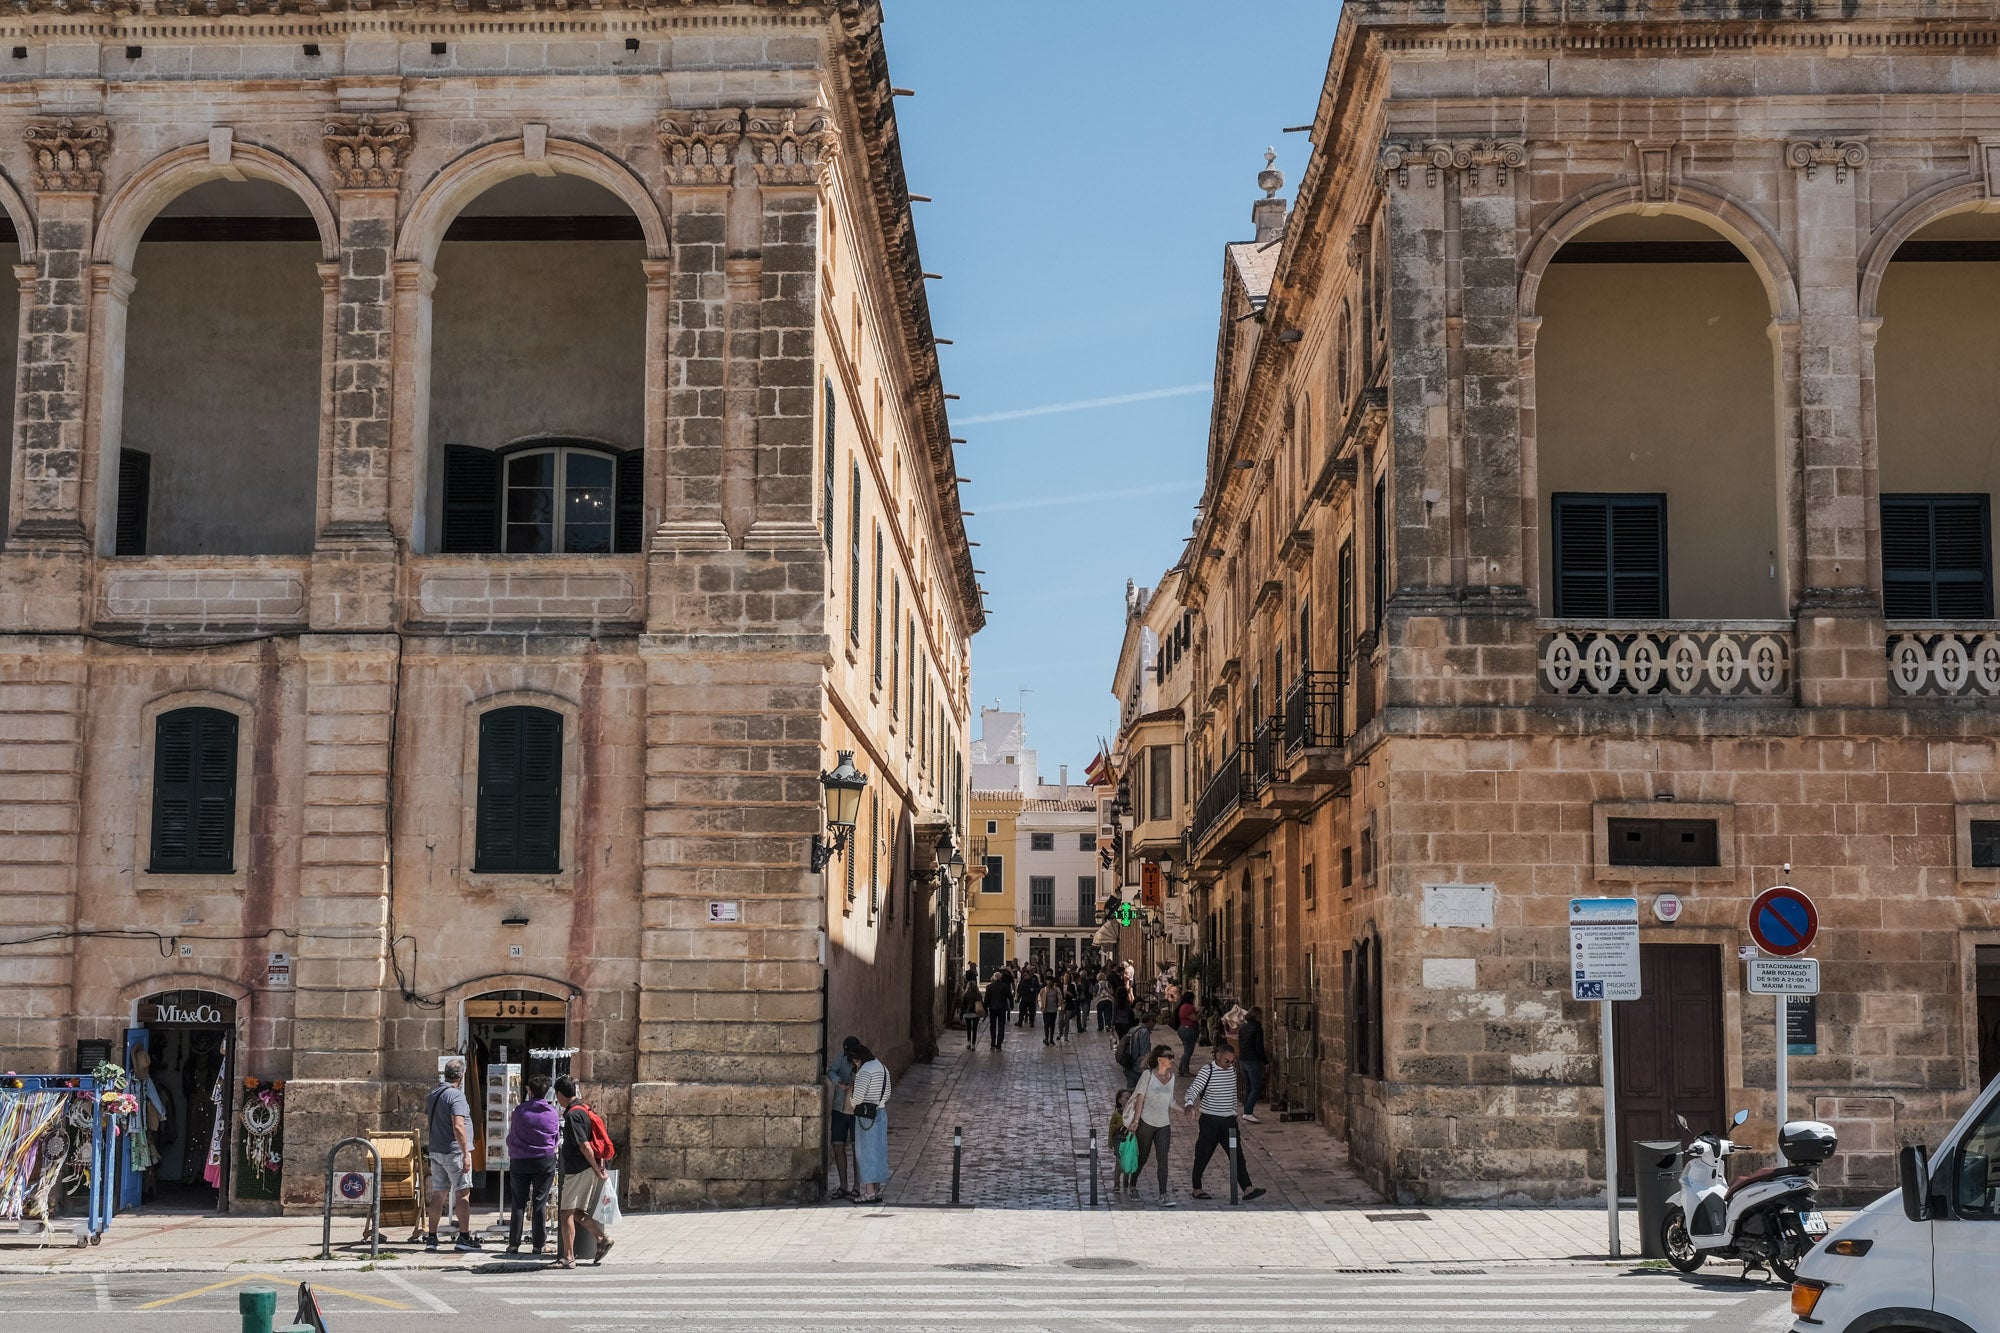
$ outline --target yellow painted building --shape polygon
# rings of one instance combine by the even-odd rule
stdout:
[[[1024,799],[1021,791],[972,791],[970,833],[978,858],[967,858],[985,871],[983,877],[973,876],[967,883],[967,924],[966,959],[977,965],[983,980],[1013,956],[1016,921],[1017,826]]]

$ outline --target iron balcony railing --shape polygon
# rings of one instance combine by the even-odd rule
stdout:
[[[1190,828],[1190,845],[1197,848],[1211,835],[1224,816],[1239,805],[1242,799],[1245,757],[1239,750],[1225,757],[1205,784],[1195,806]]]
[[[1286,758],[1294,758],[1307,748],[1332,747],[1345,744],[1345,673],[1341,671],[1308,670],[1300,673],[1288,689],[1284,702],[1283,725]]]
[[[1268,718],[1259,724],[1253,733],[1249,757],[1249,770],[1246,776],[1245,797],[1254,798],[1264,791],[1274,782],[1282,718]]]

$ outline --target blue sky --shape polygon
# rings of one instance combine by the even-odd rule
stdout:
[[[1044,774],[1067,762],[1078,775],[1116,718],[1109,687],[1121,636],[1125,579],[1148,585],[1177,558],[1203,479],[1224,242],[1250,237],[1249,213],[1265,147],[1275,147],[1289,183],[1299,180],[1308,136],[1280,131],[1312,121],[1340,10],[1332,0],[884,0],[892,81],[917,93],[897,104],[911,191],[936,199],[915,205],[924,266],[945,276],[930,288],[947,389],[963,397],[952,405],[965,503],[991,617],[973,645],[973,708],[1024,704]],[[1114,405],[1027,414],[1031,409],[1123,398]]]

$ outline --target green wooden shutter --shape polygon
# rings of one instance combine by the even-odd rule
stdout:
[[[146,553],[150,496],[150,454],[143,451],[121,448],[119,455],[118,490],[116,502],[114,554],[120,556],[138,556]]]
[[[1667,615],[1665,497],[1661,495],[1562,494],[1552,497],[1556,616],[1580,619],[1636,618],[1657,620]]]
[[[152,873],[194,873],[225,874],[233,872],[234,811],[238,722],[234,715],[217,709],[189,708],[162,714],[156,723],[155,775],[150,866]]]
[[[631,449],[617,455],[615,481],[615,516],[613,550],[618,553],[640,553],[644,548],[644,449]]]
[[[1992,616],[1990,519],[1987,496],[1973,495],[1885,495],[1882,499],[1882,552],[1885,618],[1892,620],[1924,620],[1983,619]]]
[[[474,871],[481,872],[555,873],[560,867],[562,716],[549,710],[527,707],[496,708],[481,717],[478,769]]]
[[[830,377],[823,380],[824,496],[824,538],[829,556],[833,555],[835,547],[835,518],[837,409],[834,384]]]
[[[500,457],[488,450],[462,446],[446,446],[444,452],[443,487],[443,529],[439,549],[445,553],[497,553],[501,550],[500,527],[502,477]]]

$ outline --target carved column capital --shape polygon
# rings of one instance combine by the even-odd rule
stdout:
[[[1787,164],[1803,171],[1807,180],[1814,180],[1820,166],[1830,165],[1835,168],[1837,182],[1845,183],[1850,171],[1859,170],[1866,166],[1869,154],[1867,145],[1863,140],[1851,139],[1819,138],[1810,140],[1788,141],[1785,151]]]
[[[401,184],[413,137],[410,119],[392,115],[379,120],[373,115],[365,114],[353,117],[330,118],[324,124],[323,143],[337,190],[398,189]]]
[[[761,185],[814,185],[829,176],[838,154],[838,136],[830,116],[816,108],[788,108],[775,110],[752,109],[745,114],[745,138],[750,148],[750,160]]]
[[[663,111],[658,124],[658,136],[663,154],[667,183],[674,186],[731,185],[737,150],[745,135],[745,112],[737,108]]]
[[[99,118],[61,118],[31,120],[24,130],[24,140],[33,161],[31,179],[34,190],[46,193],[95,193],[101,188],[103,163],[110,149],[109,123]]]
[[[1411,167],[1422,167],[1425,172],[1425,185],[1436,186],[1441,172],[1461,173],[1468,184],[1478,185],[1482,168],[1494,167],[1497,184],[1504,186],[1508,182],[1510,170],[1524,169],[1529,162],[1525,142],[1517,140],[1452,139],[1415,142],[1385,141],[1378,156],[1379,176],[1385,185],[1393,178],[1399,186],[1408,187]]]

